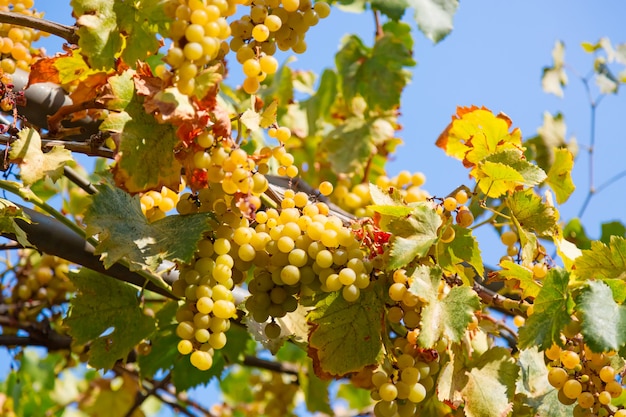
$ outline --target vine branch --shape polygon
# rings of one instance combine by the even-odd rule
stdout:
[[[59,37],[71,44],[77,44],[79,39],[77,32],[77,28],[74,26],[69,26],[47,20],[37,17],[29,16],[12,12],[0,12],[0,23],[6,23],[30,28],[46,32]]]

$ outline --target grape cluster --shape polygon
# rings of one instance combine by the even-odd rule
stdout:
[[[375,185],[386,191],[392,189],[400,195],[406,203],[410,203],[420,201],[424,201],[430,197],[426,191],[421,188],[426,179],[423,173],[417,172],[412,174],[406,170],[391,178],[383,175],[376,178]],[[360,183],[352,186],[350,180],[346,178],[341,178],[333,194],[333,201],[344,209],[354,214],[358,217],[365,217],[372,214],[367,211],[366,207],[371,204],[371,200],[368,183]]]
[[[17,67],[25,71],[30,71],[30,67],[41,54],[41,52],[32,48],[31,44],[39,39],[44,33],[30,28],[4,23],[0,25],[0,67],[3,72],[11,74],[15,72]],[[34,0],[2,0],[0,3],[0,11],[17,13],[33,17],[42,17],[43,13],[39,13],[32,9],[34,5]]]
[[[173,19],[168,36],[172,40],[172,44],[166,55],[165,60],[170,66],[174,74],[177,87],[181,94],[194,95],[197,76],[201,75],[204,67],[226,51],[228,46],[225,41],[231,34],[231,30],[226,18],[236,12],[237,3],[229,0],[171,0],[165,7],[166,14]],[[167,69],[163,66],[158,66],[156,72],[157,76],[163,77]]]
[[[246,93],[253,94],[258,90],[262,81],[269,75],[274,74],[278,68],[278,63],[274,56],[277,48],[283,51],[291,50],[296,53],[300,54],[305,52],[307,47],[305,39],[305,35],[309,28],[317,24],[320,18],[326,18],[330,13],[330,7],[326,2],[317,1],[314,6],[310,0],[271,0],[253,1],[249,0],[240,2],[250,7],[249,13],[231,23],[230,28],[233,36],[229,45],[231,50],[236,53],[236,59],[241,65],[246,78],[243,83],[243,88]]]
[[[166,187],[162,187],[160,192],[156,191],[149,191],[143,194],[140,199],[141,210],[150,222],[158,220],[165,217],[167,213],[175,208],[179,200],[179,196],[177,193]]]
[[[610,415],[621,417],[626,417],[626,409],[615,409],[609,405],[613,399],[619,397],[623,391],[623,387],[618,377],[619,369],[615,369],[612,359],[616,352],[594,353],[583,342],[579,334],[568,339],[565,348],[554,345],[543,353],[549,362],[548,381],[554,388],[558,389],[558,398],[561,403],[568,405],[577,403],[574,409],[574,416]]]
[[[38,301],[37,305],[30,309],[22,309],[18,312],[27,318],[38,315],[42,308],[57,305],[67,301],[68,294],[75,290],[67,275],[69,268],[68,262],[55,256],[45,254],[41,255],[34,251],[27,250],[20,253],[20,261],[16,268],[16,281],[12,288],[11,295],[4,300],[9,303],[17,303],[29,301]]]
[[[393,363],[386,369],[380,368],[372,374],[371,380],[373,385],[371,395],[373,400],[377,401],[374,407],[374,414],[378,417],[404,417],[415,416],[417,405],[423,401],[434,386],[434,378],[439,371],[439,355],[436,349],[424,350],[417,347],[405,338],[399,337],[394,340],[393,357]]]
[[[461,189],[456,192],[454,196],[449,196],[443,199],[441,203],[435,207],[442,218],[443,221],[439,231],[440,241],[444,243],[450,243],[455,239],[456,235],[455,229],[450,225],[452,224],[451,217],[456,211],[455,220],[457,225],[461,227],[466,228],[472,225],[474,221],[474,216],[466,205],[469,199],[468,193],[465,190]]]

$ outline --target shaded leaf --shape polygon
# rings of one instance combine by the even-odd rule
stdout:
[[[315,309],[311,311],[308,317],[311,328],[309,339],[308,355],[312,358],[315,374],[322,379],[328,379],[334,377],[340,377],[352,372],[357,372],[368,366],[378,363],[382,347],[381,342],[382,322],[384,301],[379,286],[375,286],[371,289],[362,292],[358,301],[353,303],[346,302],[340,292],[331,293],[316,303]],[[346,350],[347,342],[352,347]]]
[[[85,344],[91,341],[89,353],[89,364],[96,368],[111,369],[117,360],[125,360],[129,352],[140,342],[151,334],[155,328],[155,320],[144,314],[140,306],[136,289],[127,284],[82,267],[78,273],[70,273],[70,277],[77,289],[77,293],[71,302],[68,317],[63,321],[69,328],[69,332],[77,344]]]
[[[601,225],[601,236],[599,240],[605,244],[609,244],[612,236],[622,237],[626,237],[626,228],[622,222],[618,221],[613,221],[611,222],[606,222]]]
[[[563,237],[568,241],[574,244],[581,249],[590,249],[591,245],[591,241],[588,237],[586,233],[583,225],[579,218],[573,218],[567,223],[563,229]]]
[[[177,215],[169,216],[151,223],[144,216],[140,207],[139,198],[131,196],[123,191],[108,184],[96,185],[99,192],[93,196],[93,201],[85,216],[86,232],[89,236],[98,235],[99,242],[94,253],[100,255],[106,269],[122,258],[129,261],[131,270],[136,270],[148,267],[154,271],[165,259],[189,264],[194,254],[198,242],[209,228],[207,214]]]

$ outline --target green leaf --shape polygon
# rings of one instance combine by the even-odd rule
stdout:
[[[437,43],[445,38],[453,30],[453,17],[458,6],[458,0],[408,0],[408,2],[415,10],[415,19],[418,25],[419,30],[429,39],[435,43]]]
[[[77,344],[83,344],[91,342],[89,364],[96,368],[111,369],[117,360],[125,360],[129,352],[140,342],[154,331],[155,325],[155,320],[144,314],[140,306],[136,289],[127,284],[82,267],[78,273],[70,273],[70,277],[77,289],[77,295],[72,299],[68,316],[63,322],[69,327],[69,332]]]
[[[554,234],[557,219],[555,213],[555,209],[542,201],[541,197],[538,196],[532,188],[527,190],[515,192],[506,200],[512,214],[523,229],[536,233],[540,236],[550,236]]]
[[[437,240],[437,231],[442,222],[441,218],[430,205],[426,203],[422,203],[414,208],[413,212],[409,217],[394,219],[389,224],[389,230],[393,235],[390,242],[391,248],[389,254],[390,258],[387,267],[388,271],[404,267],[416,258],[422,257],[426,255],[432,246]]]
[[[20,245],[27,247],[31,247],[26,234],[23,229],[21,229],[16,221],[18,219],[30,224],[31,222],[29,216],[24,213],[21,207],[10,201],[2,198],[0,198],[0,232],[14,235]]]
[[[544,354],[537,349],[537,347],[533,347],[520,352],[518,363],[521,373],[516,385],[516,392],[520,395],[524,396],[522,400],[523,404],[530,408],[529,416],[538,417],[571,417],[574,405],[565,406],[557,398],[558,391],[550,385],[547,378],[548,370],[545,364]]]
[[[325,381],[316,376],[312,369],[313,365],[310,359],[307,359],[308,367],[302,367],[298,375],[298,380],[301,388],[304,394],[306,406],[309,412],[319,412],[332,415],[333,411],[330,405],[329,390],[330,381]]]
[[[337,392],[337,397],[346,400],[350,408],[356,410],[362,410],[371,405],[372,401],[370,394],[370,390],[359,388],[350,383],[344,383],[339,385]]]
[[[618,221],[612,221],[614,222],[609,222],[601,224],[601,234],[600,241],[606,244],[610,244],[611,237],[614,236],[622,237],[626,237],[626,228],[622,222]]]
[[[438,263],[444,270],[450,274],[458,274],[466,285],[472,285],[474,275],[481,277],[484,275],[484,267],[478,242],[472,233],[472,230],[456,225],[451,225],[455,232],[455,238],[449,243],[438,242],[438,255],[437,259]],[[467,265],[472,267],[471,272],[466,271]]]
[[[388,22],[383,27],[383,36],[378,38],[373,48],[366,47],[357,36],[351,36],[345,39],[343,45],[336,56],[336,66],[341,79],[340,84],[345,102],[349,105],[356,96],[362,97],[371,109],[377,111],[393,110],[400,105],[400,94],[410,79],[410,72],[403,67],[415,66],[415,62],[412,58],[412,40],[409,34],[411,29],[406,23]]]
[[[544,354],[538,350],[539,349],[535,346],[528,349],[522,350],[519,355],[518,364],[521,371],[516,386],[516,392],[525,395],[527,399],[534,399],[542,396],[554,389],[549,383],[547,377],[548,371],[545,364]]]
[[[250,383],[250,379],[252,375],[251,368],[238,366],[233,366],[228,372],[226,376],[220,381],[220,388],[226,402],[230,404],[248,404],[254,401],[254,396],[252,391],[252,387]]]
[[[340,292],[335,292],[318,301],[315,307],[310,313],[308,318],[311,326],[308,355],[312,358],[315,374],[322,379],[341,377],[352,372],[357,372],[368,366],[377,364],[381,354],[381,338],[384,301],[380,287],[376,285],[371,289],[362,291],[359,300],[353,303],[346,302]],[[350,349],[346,349],[347,340],[350,344]]]
[[[156,313],[157,327],[156,331],[150,336],[151,345],[151,349],[149,353],[145,355],[139,355],[137,359],[139,366],[140,375],[144,378],[153,378],[156,373],[161,370],[166,371],[170,369],[175,359],[180,356],[177,349],[177,345],[180,339],[176,334],[175,314],[178,308],[178,301],[169,301]]]
[[[11,162],[18,164],[20,168],[20,178],[26,186],[30,186],[42,178],[49,177],[54,181],[60,178],[63,174],[63,167],[73,160],[72,156],[70,151],[65,149],[61,146],[55,146],[45,154],[42,150],[41,138],[38,132],[31,128],[24,128],[18,132],[18,139],[11,144],[9,155]]]
[[[582,255],[575,260],[575,275],[580,278],[585,279],[611,279],[609,278],[624,279],[626,276],[626,238],[615,236],[611,236],[608,246],[600,241],[591,241],[591,249],[582,251]]]
[[[567,201],[576,188],[572,180],[571,175],[573,169],[574,157],[570,151],[566,149],[556,149],[554,162],[548,172],[546,182],[552,189],[555,193],[557,202],[561,204]]]
[[[202,371],[193,366],[190,361],[190,355],[180,356],[174,361],[171,373],[172,377],[172,381],[177,391],[184,391],[201,385],[205,385],[209,383],[213,377],[219,378],[225,369],[226,364],[222,352],[218,350],[214,354],[212,367],[206,371]]]
[[[137,61],[144,60],[158,51],[161,45],[159,40],[156,35],[160,32],[165,34],[171,19],[165,15],[165,5],[169,2],[166,0],[149,0],[151,1],[132,2],[114,1],[114,9],[118,25],[118,31],[126,36],[122,53],[122,59],[133,68]]]
[[[572,155],[576,156],[578,151],[578,146],[574,136],[570,140],[566,142],[566,124],[563,116],[560,112],[553,116],[548,112],[544,112],[543,119],[543,125],[537,129],[538,135],[525,141],[525,145],[528,149],[527,153],[532,151],[532,157],[537,163],[547,173],[555,162],[556,152],[559,149],[568,149]]]
[[[626,307],[617,304],[614,300],[611,288],[602,281],[589,281],[576,297],[576,309],[582,321],[582,327],[581,331],[586,345],[594,352],[617,351],[626,344]]]
[[[165,186],[177,190],[180,182],[181,165],[175,157],[173,150],[175,146],[179,141],[176,135],[176,126],[169,124],[160,124],[152,114],[145,112],[143,99],[135,93],[129,103],[126,98],[122,101],[115,100],[114,105],[118,106],[127,103],[122,112],[110,112],[100,126],[100,130],[112,132],[119,143],[117,151],[117,163],[113,169],[114,177],[117,184],[132,193],[141,192]],[[117,78],[119,89],[130,89],[133,81],[125,79],[123,75]]]
[[[535,165],[524,159],[523,155],[518,149],[509,149],[492,154],[483,159],[483,163],[490,162],[497,164],[502,164],[513,169],[521,175],[521,180],[518,180],[520,185],[530,186],[534,186],[539,184],[546,179],[546,175],[544,171],[536,165]]]
[[[530,297],[535,298],[539,293],[541,289],[541,285],[534,280],[532,271],[525,267],[517,264],[511,261],[502,261],[500,264],[503,269],[497,272],[498,276],[505,279],[514,279],[519,281],[519,285],[522,290],[522,298]]]
[[[571,242],[581,249],[591,249],[591,240],[588,238],[584,228],[579,218],[573,218],[567,223],[563,229],[563,236],[567,241]]]
[[[352,117],[328,133],[323,139],[320,145],[320,149],[328,154],[327,158],[335,172],[340,173],[350,173],[354,172],[358,175],[362,175],[365,165],[375,150],[374,139],[374,127],[373,120],[366,120],[356,117]]]
[[[121,259],[129,260],[131,270],[137,270],[146,267],[156,270],[163,260],[168,260],[189,263],[195,253],[197,244],[209,227],[207,214],[178,215],[168,216],[150,224],[141,211],[139,200],[136,196],[132,197],[123,191],[106,183],[96,186],[99,192],[93,196],[93,201],[85,216],[86,232],[89,236],[98,235],[99,242],[94,253],[101,255],[106,269]]]
[[[303,103],[307,115],[310,134],[322,129],[324,121],[331,118],[331,109],[337,95],[337,74],[333,71],[329,69],[325,69],[321,76],[317,92],[311,97]]]
[[[420,346],[426,348],[431,348],[444,336],[451,342],[458,342],[465,333],[468,325],[472,320],[475,311],[480,308],[480,302],[478,296],[471,288],[463,286],[455,287],[444,297],[440,299],[438,290],[442,275],[442,270],[438,267],[431,268],[424,265],[419,265],[412,274],[413,283],[408,290],[422,298],[425,304],[422,308],[421,314],[419,342]]]
[[[513,406],[513,397],[515,393],[515,385],[519,372],[519,368],[508,349],[501,347],[493,347],[485,352],[473,366],[467,374],[467,383],[462,391],[462,395],[465,400],[464,412],[467,417],[500,417],[508,414]]]
[[[548,273],[544,280],[544,284],[541,290],[537,296],[534,303],[534,312],[526,321],[524,326],[519,329],[519,345],[522,350],[537,345],[539,346],[540,350],[546,350],[554,344],[561,345],[560,334],[565,325],[570,322],[570,315],[573,303],[568,292],[569,273],[561,268],[553,268]]]
[[[115,10],[115,0],[71,0],[70,3],[78,26],[79,44],[82,54],[86,56],[92,68],[103,69],[113,68],[115,64],[115,57],[122,47],[123,43],[123,39],[118,27]]]
[[[377,10],[384,14],[391,19],[396,21],[401,19],[405,11],[409,6],[408,0],[371,0],[371,5],[372,9]]]

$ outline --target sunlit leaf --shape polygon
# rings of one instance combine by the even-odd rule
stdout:
[[[28,186],[43,178],[48,177],[55,181],[63,175],[63,167],[69,164],[73,159],[70,151],[65,149],[61,146],[55,146],[49,151],[45,153],[42,150],[41,138],[38,132],[31,128],[24,128],[18,132],[18,139],[11,144],[9,155],[11,161],[19,165],[20,169],[20,177],[24,184]]]
[[[567,201],[576,188],[572,180],[571,176],[574,160],[573,154],[568,149],[556,149],[554,162],[550,168],[546,181],[555,193],[557,202],[561,204]]]
[[[474,312],[481,306],[477,294],[469,287],[462,286],[454,288],[442,298],[439,297],[438,290],[442,275],[442,270],[438,267],[430,268],[426,266],[418,266],[412,275],[413,281],[409,291],[423,299],[425,304],[422,308],[419,339],[420,346],[431,349],[443,335],[450,342],[458,342],[464,333],[472,319]]]
[[[541,289],[541,285],[534,280],[532,271],[527,268],[510,261],[502,261],[500,264],[503,269],[497,272],[497,276],[508,280],[513,279],[519,281],[519,285],[522,290],[522,298],[530,297],[535,298],[539,293]]]
[[[581,251],[582,255],[575,260],[575,275],[580,278],[585,279],[608,279],[615,278],[624,279],[626,276],[626,238],[612,235],[608,245],[598,241],[591,242],[591,249]]]
[[[18,219],[27,223],[31,223],[29,216],[18,206],[14,203],[8,200],[0,198],[0,233],[14,235],[18,243],[25,247],[29,247],[32,245],[28,242],[28,238],[26,234],[16,221]]]
[[[555,210],[547,204],[535,193],[533,189],[529,189],[525,191],[514,192],[507,200],[507,204],[516,220],[525,230],[534,232],[541,236],[545,236],[552,235],[556,226]]]

